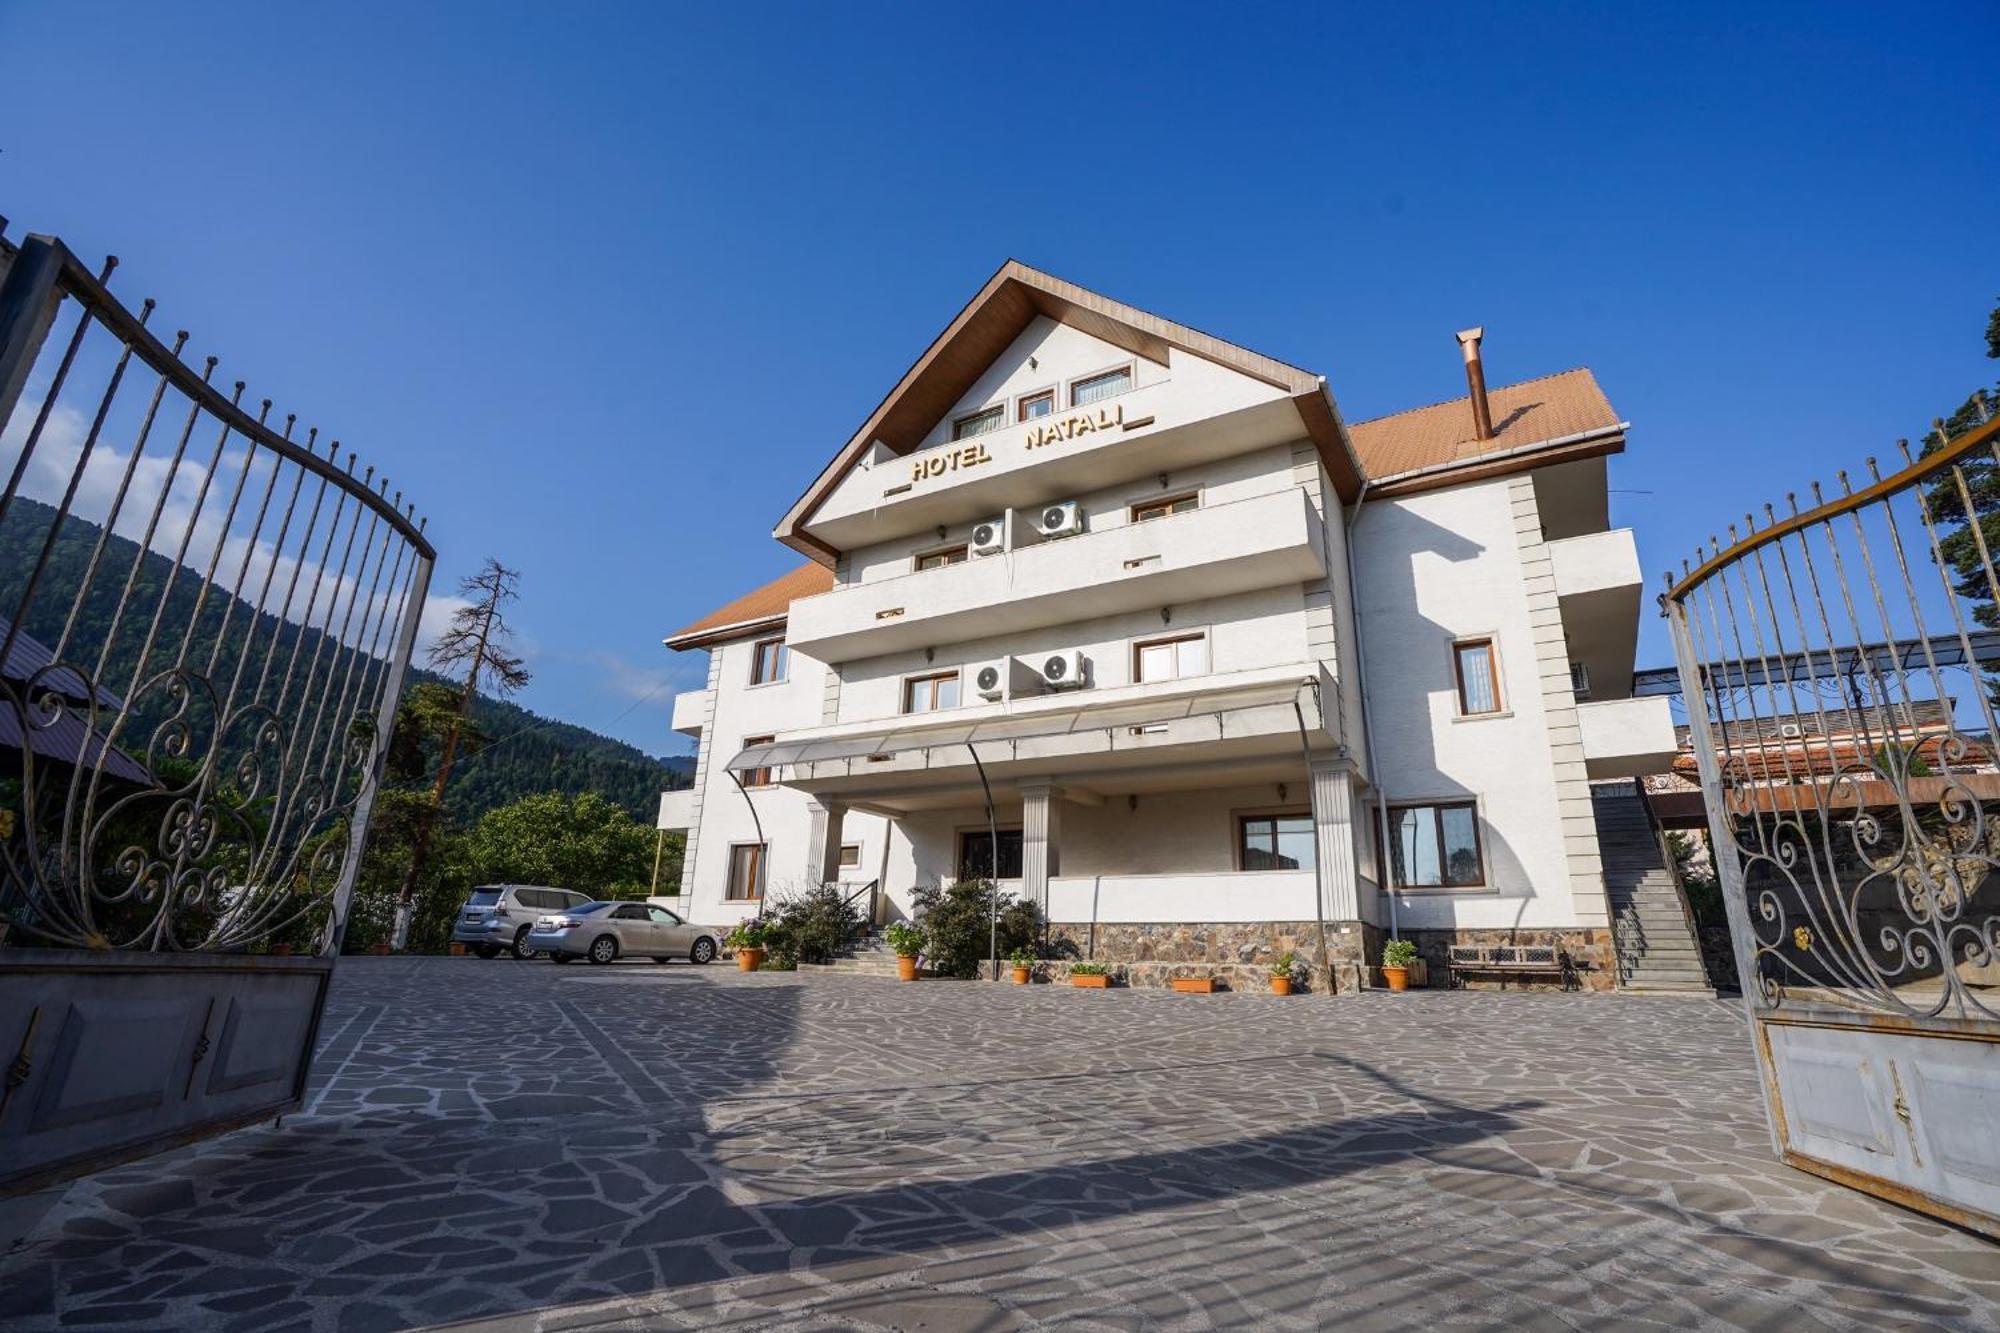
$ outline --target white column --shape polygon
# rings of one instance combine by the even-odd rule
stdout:
[[[1050,879],[1060,873],[1059,860],[1061,790],[1050,782],[1040,781],[1021,784],[1023,798],[1022,881],[1022,897],[1046,909]]]
[[[1310,788],[1319,870],[1319,887],[1327,922],[1351,922],[1364,920],[1360,898],[1356,839],[1366,834],[1361,825],[1366,810],[1357,797],[1355,780],[1349,760],[1324,760],[1311,763]]]
[[[840,802],[821,801],[815,798],[808,801],[810,819],[807,848],[806,878],[815,885],[839,879],[839,859],[846,805]]]

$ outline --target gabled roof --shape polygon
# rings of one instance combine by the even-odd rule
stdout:
[[[774,535],[782,542],[829,566],[834,555],[802,530],[825,497],[875,440],[900,453],[912,450],[1035,318],[1043,315],[1162,365],[1172,349],[1191,353],[1277,387],[1292,396],[1342,498],[1352,500],[1361,476],[1324,378],[1108,298],[1010,259],[1000,268],[922,354],[777,525]]]
[[[783,625],[792,600],[832,590],[833,572],[818,564],[809,562],[734,600],[669,636],[664,643],[677,650],[697,648]]]
[[[1474,440],[1473,414],[1468,396],[1349,425],[1348,430],[1367,477],[1386,492],[1409,488],[1396,486],[1396,479],[1421,470],[1454,468],[1492,455],[1509,454],[1595,432],[1617,432],[1624,427],[1588,368],[1579,368],[1490,390],[1488,396],[1494,434],[1489,440]],[[1623,445],[1607,437],[1608,453]]]

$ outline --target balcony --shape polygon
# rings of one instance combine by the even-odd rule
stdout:
[[[1667,696],[1648,696],[1579,704],[1577,712],[1587,774],[1590,779],[1632,778],[1666,772],[1680,750]]]
[[[699,740],[710,713],[710,693],[704,690],[683,692],[675,696],[672,706],[672,717],[671,726],[673,731]]]
[[[696,802],[696,793],[692,788],[662,792],[656,827],[663,830],[687,830],[693,827]]]
[[[1301,490],[1290,489],[1140,523],[1127,523],[1065,539],[1044,542],[946,567],[843,588],[792,603],[787,639],[794,650],[830,663],[941,644],[1000,635],[1314,579],[1323,575],[1318,517]]]
[[[1621,699],[1630,694],[1643,586],[1635,540],[1630,529],[1615,529],[1561,539],[1548,544],[1564,632],[1572,660],[1585,665],[1594,699]]]

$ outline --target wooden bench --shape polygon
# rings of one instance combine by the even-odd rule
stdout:
[[[1453,988],[1463,987],[1462,974],[1484,974],[1556,977],[1567,987],[1572,983],[1573,973],[1567,954],[1556,946],[1471,946],[1451,945],[1448,950]]]

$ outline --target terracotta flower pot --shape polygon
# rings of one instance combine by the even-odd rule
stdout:
[[[1021,985],[1029,985],[1031,978],[1031,969],[1023,966],[1012,967],[1012,979],[1014,984]]]
[[[1213,978],[1176,978],[1171,981],[1172,990],[1181,993],[1208,994],[1215,992],[1215,984]]]
[[[906,955],[898,955],[897,960],[898,978],[903,981],[913,981],[918,979],[918,960],[916,956]]]
[[[375,943],[371,948],[371,953],[377,956],[386,956],[391,952],[389,943],[385,941]]]
[[[1109,987],[1110,979],[1108,975],[1101,974],[1095,975],[1080,975],[1072,974],[1070,980],[1074,987],[1083,988],[1105,989]]]
[[[1384,966],[1382,970],[1389,989],[1393,992],[1402,992],[1408,990],[1409,972],[1408,967],[1398,967]]]
[[[1274,976],[1269,979],[1272,994],[1279,996],[1288,996],[1292,993],[1293,979],[1288,976]]]
[[[737,949],[735,957],[740,970],[744,972],[753,972],[759,969],[765,955],[765,950],[759,947],[755,948],[746,947]]]
[[[452,942],[450,946],[450,954],[454,957],[465,957],[468,951],[466,945],[461,942]]]
[[[271,953],[276,956],[291,956],[294,952],[292,943],[280,942],[271,945]]]

